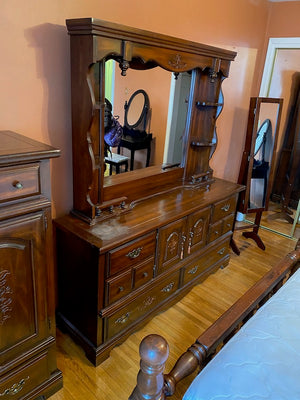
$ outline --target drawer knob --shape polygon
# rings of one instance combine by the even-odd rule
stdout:
[[[119,287],[119,292],[123,292],[124,291],[124,287],[122,286]]]
[[[191,270],[188,271],[188,274],[195,274],[197,272],[198,268],[198,266],[194,266]]]
[[[0,397],[3,396],[9,395],[12,396],[16,394],[22,390],[25,384],[26,380],[30,379],[28,375],[26,378],[22,378],[20,381],[20,382],[14,384],[9,388],[5,389],[3,393],[0,394]]]
[[[13,183],[13,185],[16,189],[21,190],[19,189],[23,189],[23,184],[21,182],[17,181]]]
[[[146,272],[144,272],[143,275],[144,278],[147,278],[148,277],[148,273]]]
[[[221,209],[222,210],[225,212],[228,212],[230,208],[230,204],[228,204],[224,205]]]
[[[218,251],[218,254],[223,255],[225,251],[225,247],[224,247]]]
[[[128,319],[130,314],[128,311],[127,313],[123,315],[115,321],[115,324],[125,324],[123,323],[127,322]]]
[[[140,254],[143,248],[144,247],[139,247],[135,249],[134,249],[127,254],[126,257],[129,257],[130,259],[134,259],[138,257]]]
[[[220,233],[217,231],[215,231],[215,235],[218,235]]]
[[[161,291],[166,293],[170,292],[173,288],[175,283],[173,282],[172,282],[166,286],[162,289],[161,290]]]

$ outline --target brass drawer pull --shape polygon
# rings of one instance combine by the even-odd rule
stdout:
[[[148,277],[148,273],[146,272],[144,272],[143,275],[144,278],[147,278]]]
[[[228,204],[224,205],[221,209],[222,210],[225,212],[228,212],[230,208],[230,204]]]
[[[115,324],[125,324],[123,323],[127,322],[128,318],[129,318],[130,314],[128,311],[127,313],[118,318],[115,322]]]
[[[16,182],[12,182],[14,183],[12,184],[15,188],[19,190],[22,189],[23,189],[23,184],[21,182],[17,181]]]
[[[172,282],[171,283],[167,285],[167,286],[162,289],[161,290],[161,291],[166,293],[171,291],[173,288],[175,284],[176,283]]]
[[[143,248],[144,247],[141,247],[137,248],[129,252],[126,256],[127,257],[131,258],[129,259],[134,259],[138,257],[140,254]]]
[[[123,292],[124,291],[124,287],[122,286],[119,287],[119,292]]]
[[[25,384],[26,380],[30,379],[28,375],[26,378],[22,378],[19,383],[17,383],[13,384],[10,388],[5,389],[3,393],[0,394],[0,397],[8,395],[13,396],[15,395],[22,390]]]
[[[195,274],[197,272],[198,268],[198,266],[194,266],[191,270],[188,271],[188,274]]]
[[[184,257],[184,251],[186,236],[184,235],[182,235],[181,242],[181,248],[180,259],[182,260]]]
[[[223,248],[218,251],[218,254],[223,255],[226,249],[224,246]]]
[[[220,233],[217,231],[215,231],[214,234],[217,235]]]

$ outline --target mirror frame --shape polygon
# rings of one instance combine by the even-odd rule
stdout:
[[[89,222],[102,219],[113,214],[126,211],[134,200],[155,195],[165,190],[184,185],[207,186],[213,182],[213,171],[209,165],[209,156],[216,143],[211,138],[216,122],[216,110],[219,105],[219,95],[223,80],[229,75],[230,63],[236,58],[236,52],[229,50],[97,19],[91,17],[65,20],[71,44],[72,130],[73,176],[73,214]],[[128,68],[143,70],[160,67],[177,75],[182,72],[193,71],[192,83],[188,106],[188,115],[184,135],[184,158],[180,167],[164,170],[156,166],[107,177],[104,184],[104,152],[105,62],[111,59],[117,61],[121,69],[121,75],[125,75]]]
[[[261,212],[268,209],[269,198],[274,179],[275,163],[275,156],[277,148],[278,135],[282,110],[283,99],[278,98],[256,97],[252,97],[250,100],[249,114],[245,144],[238,181],[239,184],[243,184],[246,186],[246,190],[240,194],[238,209],[242,214]],[[264,206],[260,208],[249,208],[248,206],[250,195],[250,190],[253,166],[254,162],[254,153],[259,121],[260,108],[262,103],[269,103],[278,104],[278,109],[276,125],[274,128],[274,141],[272,153],[270,169],[265,202]]]

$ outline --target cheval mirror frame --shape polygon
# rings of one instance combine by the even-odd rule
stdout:
[[[243,232],[243,236],[253,239],[261,250],[265,250],[265,246],[258,233],[262,216],[262,212],[268,210],[269,199],[272,189],[275,176],[275,169],[278,135],[282,110],[283,99],[279,98],[255,97],[251,97],[250,102],[247,129],[244,149],[242,157],[240,171],[238,179],[238,183],[246,186],[246,190],[240,193],[237,207],[237,211],[243,214],[256,213],[254,223],[233,228],[239,230],[251,229],[251,231]],[[255,169],[255,156],[257,152],[256,140],[259,139],[258,134],[265,123],[268,123],[268,128],[272,137],[272,145],[270,149],[270,153],[267,169],[267,177],[264,185],[264,192],[262,196],[262,203],[255,207],[250,203],[251,189],[251,180],[255,177],[254,173]],[[269,105],[278,105],[272,119],[261,118],[263,114],[262,108]],[[240,253],[233,239],[231,245],[233,250],[236,254]],[[264,148],[262,151],[262,157],[264,162]]]
[[[235,52],[142,30],[91,18],[66,20],[68,32],[71,38],[72,122],[73,160],[73,213],[91,224],[104,218],[121,213],[129,209],[132,201],[183,185],[209,185],[213,180],[209,161],[216,147],[216,138],[215,123],[223,104],[221,88],[222,81],[228,76],[230,64],[236,56]],[[159,166],[154,166],[124,174],[116,175],[104,178],[104,124],[105,102],[105,61],[112,59],[119,63],[121,75],[125,75],[128,68],[143,70],[160,67],[177,75],[182,72],[192,71],[192,79],[185,130],[183,137],[183,159],[180,167],[164,170]]]

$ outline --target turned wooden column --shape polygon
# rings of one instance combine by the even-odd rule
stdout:
[[[163,400],[165,397],[163,392],[164,382],[164,375],[163,375],[165,364],[169,354],[169,346],[165,339],[158,335],[153,334],[145,337],[142,341],[140,345],[139,351],[141,359],[140,364],[140,369],[137,378],[137,384],[128,400],[141,400],[145,399],[150,400]]]

